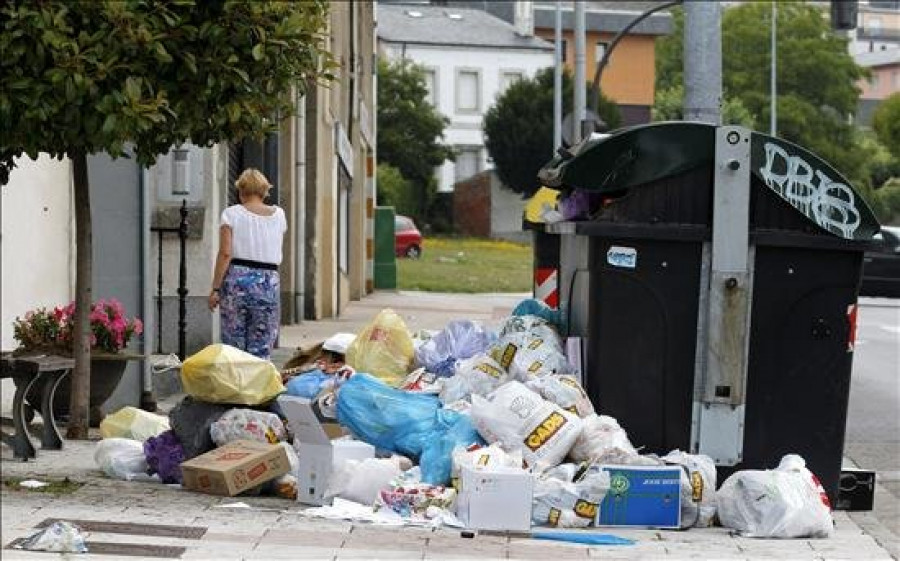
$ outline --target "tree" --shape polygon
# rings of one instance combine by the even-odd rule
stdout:
[[[533,79],[523,79],[512,84],[497,100],[484,116],[483,127],[486,146],[501,182],[509,189],[529,198],[540,186],[537,176],[539,169],[553,157],[553,138],[554,68],[547,68],[538,72]],[[618,128],[621,124],[621,115],[618,107],[601,93],[599,113],[610,129]],[[563,114],[570,111],[573,103],[574,81],[568,73],[563,73]]]
[[[900,160],[900,91],[893,94],[879,104],[873,116],[873,128],[880,141],[890,150],[895,158]]]
[[[666,89],[656,91],[655,102],[652,111],[653,121],[683,120],[684,90],[683,85],[676,85]],[[721,111],[723,124],[744,126],[751,129],[755,128],[756,118],[743,104],[739,98],[732,97],[723,100]]]
[[[397,169],[404,178],[412,183],[413,190],[418,197],[415,216],[422,218],[436,189],[434,169],[453,157],[453,149],[441,143],[444,130],[450,120],[441,115],[427,100],[428,92],[423,68],[404,59],[394,62],[378,61],[378,78],[377,151],[379,161]]]
[[[814,5],[798,2],[777,2],[777,106],[778,134],[815,152],[852,179],[861,178],[866,155],[854,142],[854,132],[846,118],[856,110],[859,93],[855,83],[866,74],[853,60],[847,49],[847,40],[832,31],[822,10]],[[771,2],[746,2],[726,9],[722,18],[723,95],[726,100],[737,99],[755,119],[758,124],[769,123]],[[673,11],[675,26],[673,34],[657,42],[657,86],[659,92],[683,84],[683,12],[677,8]]]
[[[87,155],[104,151],[117,158],[131,153],[141,165],[150,165],[171,147],[188,141],[202,146],[249,137],[260,137],[277,127],[278,119],[292,113],[291,87],[303,89],[313,80],[329,78],[330,58],[323,48],[328,5],[322,0],[299,3],[204,1],[161,2],[144,0],[82,2],[10,0],[0,8],[0,53],[0,119],[5,125],[0,147],[0,179],[5,183],[16,159],[24,154],[35,159],[43,151],[56,158],[70,157],[73,165],[76,224],[76,306],[74,356],[76,365],[73,377],[68,438],[87,437],[90,372],[90,335],[88,317],[91,300],[91,220]]]
[[[405,179],[397,168],[385,163],[379,163],[377,167],[378,202],[379,206],[393,206],[397,214],[408,215],[415,213],[417,200],[413,185],[409,180]]]

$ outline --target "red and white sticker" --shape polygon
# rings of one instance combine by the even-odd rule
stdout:
[[[858,305],[856,304],[852,304],[847,306],[848,332],[848,337],[847,352],[854,352],[856,341]]]
[[[558,270],[554,268],[537,268],[535,271],[534,288],[534,297],[548,306],[553,309],[557,309],[559,304],[558,281]]]

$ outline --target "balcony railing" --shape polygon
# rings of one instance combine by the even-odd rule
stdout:
[[[857,38],[860,39],[893,41],[900,41],[900,28],[867,27],[859,27],[857,30]]]

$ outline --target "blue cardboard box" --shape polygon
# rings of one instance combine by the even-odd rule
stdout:
[[[681,466],[626,466],[602,465],[598,468],[610,473],[611,487],[601,504],[597,517],[597,525],[608,526],[625,526],[667,528],[678,528],[680,523]]]

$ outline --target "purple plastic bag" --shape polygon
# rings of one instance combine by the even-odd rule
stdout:
[[[180,465],[185,459],[184,448],[173,431],[169,430],[148,439],[143,446],[145,457],[149,468],[147,472],[151,474],[158,473],[163,483],[182,483],[182,475]]]

